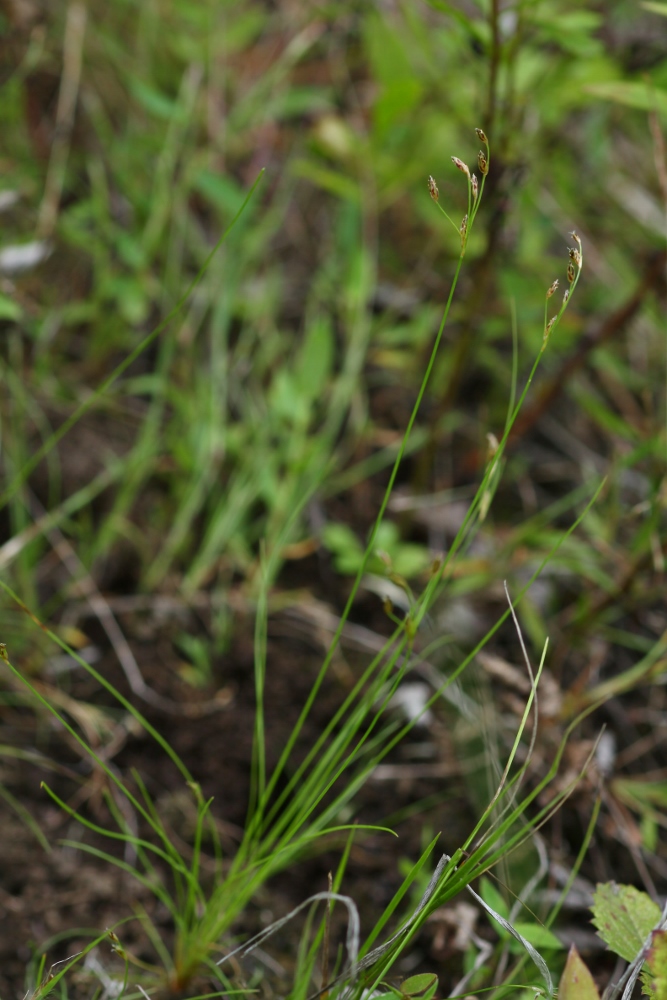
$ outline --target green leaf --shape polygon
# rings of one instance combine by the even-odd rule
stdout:
[[[183,109],[177,110],[177,102],[154,87],[135,77],[129,77],[129,88],[132,95],[137,102],[146,111],[154,117],[160,120],[168,121],[177,116],[180,121],[184,120],[185,113]]]
[[[432,556],[425,547],[416,543],[399,543],[395,549],[389,552],[392,559],[393,571],[400,576],[409,579],[419,576],[432,562]]]
[[[627,805],[637,810],[641,810],[650,805],[660,808],[667,808],[667,781],[656,781],[628,778],[626,779],[617,779],[614,783],[614,793]]]
[[[324,526],[321,536],[322,545],[332,553],[337,571],[344,575],[356,573],[363,557],[363,550],[357,537],[347,525],[331,522]]]
[[[647,997],[651,1000],[657,1000],[657,995],[654,986],[654,982],[650,971],[646,965],[640,973],[640,979],[642,986],[642,995]]]
[[[358,203],[360,199],[359,185],[353,180],[334,170],[322,167],[306,159],[297,158],[292,161],[291,168],[292,174],[310,181],[314,184],[344,200]]]
[[[298,359],[296,369],[300,392],[309,399],[314,399],[324,393],[332,371],[334,350],[334,338],[330,320],[327,316],[321,315],[314,318],[309,325]]]
[[[407,979],[402,983],[400,988],[403,995],[410,997],[417,996],[424,993],[438,981],[438,977],[434,974],[429,974],[425,973],[415,975]]]
[[[497,913],[502,917],[507,919],[509,914],[507,903],[492,881],[486,877],[483,877],[480,882],[480,894],[483,900]],[[501,936],[507,936],[501,930]]]
[[[283,120],[309,114],[321,114],[332,109],[334,104],[330,88],[310,86],[312,87],[291,87],[285,92],[279,95],[270,103],[269,110],[272,117]]]
[[[593,922],[599,934],[610,949],[628,962],[632,962],[643,946],[646,939],[661,917],[661,910],[646,894],[631,886],[620,885],[612,882],[597,885],[592,908]]]
[[[22,314],[21,307],[13,300],[0,292],[0,320],[18,321]]]
[[[667,17],[667,3],[657,2],[651,2],[647,0],[640,5],[645,9],[651,12]]]
[[[539,950],[546,949],[559,950],[563,950],[563,945],[553,932],[547,928],[535,923],[523,923],[519,922],[514,924],[515,929],[531,944]]]
[[[667,113],[667,94],[665,90],[637,82],[611,81],[603,83],[588,84],[584,89],[593,96],[643,110],[656,110]]]
[[[558,994],[559,1000],[600,1000],[600,995],[590,972],[578,953],[576,947],[572,944],[559,985]]]
[[[232,216],[237,213],[244,199],[244,192],[236,182],[227,176],[218,174],[203,168],[197,174],[193,182],[193,188],[206,198],[216,207],[226,215]]]
[[[653,976],[652,986],[656,1000],[667,1000],[667,931],[654,931],[652,938],[652,944],[647,957]]]

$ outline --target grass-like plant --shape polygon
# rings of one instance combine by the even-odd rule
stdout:
[[[414,645],[422,622],[446,585],[458,554],[468,545],[486,515],[499,479],[504,449],[543,354],[579,280],[583,262],[581,242],[575,233],[567,267],[567,287],[558,310],[549,318],[548,309],[559,282],[553,282],[546,294],[542,348],[519,394],[516,371],[503,434],[494,445],[473,500],[446,557],[434,566],[429,582],[403,618],[390,613],[396,627],[297,767],[292,764],[295,747],[332,661],[375,544],[430,379],[484,191],[491,160],[488,138],[480,128],[476,130],[483,147],[478,156],[479,179],[461,159],[451,158],[466,179],[467,209],[460,226],[441,208],[436,181],[428,180],[431,198],[460,235],[460,253],[437,335],[359,568],[330,647],[281,756],[270,773],[266,764],[264,691],[267,668],[268,593],[279,569],[281,550],[308,499],[322,479],[322,462],[309,465],[287,507],[290,511],[264,555],[257,609],[255,643],[256,716],[249,811],[242,841],[234,857],[224,859],[210,815],[212,800],[204,800],[196,781],[170,745],[124,696],[45,625],[39,623],[49,637],[68,653],[137,720],[171,760],[195,800],[197,820],[191,851],[187,855],[176,845],[138,773],[123,780],[86,741],[76,727],[12,663],[4,646],[0,653],[8,669],[64,727],[132,808],[141,830],[132,830],[111,793],[105,797],[117,829],[103,827],[71,808],[47,787],[52,798],[91,832],[132,848],[136,861],[132,863],[83,842],[76,846],[134,876],[169,911],[173,924],[173,945],[165,941],[146,913],[141,919],[159,960],[152,970],[134,958],[114,935],[111,943],[126,965],[121,988],[153,992],[165,981],[173,995],[190,990],[202,972],[214,977],[222,994],[236,992],[223,958],[236,922],[260,887],[275,873],[288,867],[329,833],[352,837],[363,828],[339,822],[340,816],[375,767],[415,723],[400,724],[384,712],[399,684],[419,658]],[[377,988],[435,908],[454,897],[531,835],[531,831],[552,816],[570,789],[562,789],[527,820],[527,812],[557,772],[564,741],[548,774],[522,798],[518,793],[530,760],[515,768],[515,755],[535,699],[543,653],[516,741],[494,798],[464,843],[449,857],[440,858],[420,902],[384,944],[378,943],[390,921],[398,915],[434,857],[436,839],[429,845],[361,947],[356,942],[347,967],[332,974],[338,996],[360,997]],[[31,459],[1,497],[10,500],[36,465],[91,404],[87,401]],[[296,997],[306,995],[316,953],[307,947],[300,959]],[[513,611],[513,605],[442,685],[433,700],[460,675],[482,646]],[[35,988],[40,1000],[62,980],[70,966],[66,965]],[[202,855],[212,841],[217,870],[212,880],[202,874]],[[330,904],[340,896],[346,851],[326,899]],[[550,991],[550,974],[524,940]],[[128,358],[98,390],[104,392],[129,363]],[[332,439],[343,411],[340,403],[326,440]],[[157,329],[131,354],[132,359],[159,334]],[[20,598],[4,583],[0,586],[20,605]]]

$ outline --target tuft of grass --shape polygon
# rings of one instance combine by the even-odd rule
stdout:
[[[434,655],[451,689],[490,637],[443,635],[438,614],[445,599],[467,607],[505,578],[533,649],[553,637],[548,668],[565,695],[556,722],[565,726],[609,696],[659,697],[664,673],[664,325],[659,295],[664,267],[664,226],[640,211],[665,172],[657,109],[664,82],[660,58],[648,59],[641,84],[631,79],[636,52],[604,37],[634,38],[635,18],[619,6],[602,32],[602,14],[566,1],[555,18],[549,0],[518,6],[514,22],[494,2],[484,13],[450,4],[289,8],[232,0],[219,7],[166,0],[149,7],[131,2],[108,9],[72,3],[36,26],[3,92],[4,177],[21,208],[4,214],[3,242],[19,244],[36,235],[48,270],[3,280],[0,301],[3,340],[0,406],[7,541],[0,550],[0,566],[15,593],[3,608],[3,637],[27,677],[62,716],[63,694],[39,684],[51,638],[25,615],[54,622],[72,593],[49,559],[56,528],[77,547],[78,574],[97,579],[121,549],[136,558],[131,587],[182,593],[188,603],[206,595],[222,611],[210,621],[211,637],[187,648],[198,681],[231,636],[228,591],[256,615],[256,722],[252,806],[235,876],[241,901],[317,842],[371,770],[410,728],[387,722],[380,708],[419,658]],[[294,777],[289,756],[317,696],[318,681],[277,770],[267,774],[264,725],[268,621],[285,559],[332,537],[330,502],[355,485],[380,481],[380,511],[369,536],[353,522],[338,567],[354,581],[322,678],[370,570],[403,591],[401,603],[387,609],[394,632]],[[168,977],[185,982],[236,906],[236,893],[211,895],[202,949],[196,951],[204,878],[191,860],[170,853],[142,787],[128,780],[127,790],[158,826],[144,834],[164,856],[134,843],[121,816],[118,830],[141,857],[141,876],[173,899],[182,919],[178,958],[147,925]],[[455,211],[457,171],[424,185],[424,165],[443,161],[480,107],[494,146],[486,228],[474,225],[478,205],[471,183]],[[577,217],[596,279],[580,289],[567,316],[553,295],[536,304],[547,263],[560,261],[560,234]],[[459,496],[451,469],[460,467],[468,507],[451,534],[428,527],[430,546],[448,552],[437,564],[408,560],[419,494],[435,475],[433,504]],[[643,853],[655,850],[664,821],[663,783],[624,773],[609,782],[609,799],[638,816]],[[66,442],[85,423],[101,465],[86,485],[69,482]],[[466,251],[466,270],[432,351],[443,277]],[[217,233],[228,227],[262,164],[266,180],[216,256],[206,262]],[[430,854],[378,925],[396,918],[426,870]],[[304,943],[296,980],[302,992],[317,960]],[[209,813],[194,791],[201,863]],[[536,362],[520,393],[519,374],[527,355]],[[140,684],[134,693],[164,708],[158,696]],[[446,201],[445,217],[433,212],[429,196]],[[422,556],[427,520],[416,525]],[[421,416],[404,402],[419,393]],[[598,678],[600,642],[608,653]]]
[[[193,794],[197,818],[190,859],[173,841],[138,772],[132,774],[132,784],[120,777],[46,696],[10,662],[5,645],[0,652],[7,667],[41,705],[54,716],[128,803],[146,833],[137,834],[108,791],[104,797],[118,830],[106,829],[75,810],[45,785],[54,801],[88,830],[131,847],[137,860],[131,863],[84,842],[65,842],[127,872],[149,890],[169,912],[175,931],[173,949],[162,942],[158,927],[149,923],[149,935],[164,966],[163,974],[173,994],[187,990],[202,970],[214,975],[224,993],[232,986],[215,955],[257,891],[277,872],[293,865],[317,841],[333,833],[357,833],[365,828],[340,822],[341,813],[390,749],[408,732],[416,720],[402,726],[385,715],[386,706],[415,661],[413,647],[418,630],[450,576],[457,554],[469,544],[479,523],[486,517],[497,483],[503,451],[549,341],[569,302],[569,291],[552,320],[545,315],[542,347],[518,399],[510,403],[503,437],[495,445],[480,484],[447,557],[433,569],[431,580],[403,618],[394,618],[396,626],[381,652],[371,661],[325,729],[295,768],[291,756],[330,665],[376,542],[434,365],[483,193],[491,159],[487,136],[477,129],[486,151],[479,154],[480,182],[457,157],[453,163],[467,178],[468,212],[459,230],[460,253],[442,319],[413,409],[395,459],[380,507],[333,641],[276,767],[268,774],[264,730],[268,594],[280,563],[281,548],[305,501],[319,481],[320,463],[305,468],[300,497],[291,496],[291,514],[273,547],[265,549],[258,600],[255,639],[256,721],[253,756],[253,778],[248,818],[240,845],[233,858],[225,859],[209,814],[212,800],[205,800],[185,765],[159,732],[97,671],[30,612],[35,622],[125,708],[168,756]],[[517,795],[532,752],[517,770],[513,763],[533,705],[544,660],[543,654],[511,754],[492,800],[463,845],[452,856],[441,859],[417,909],[382,946],[374,943],[433,853],[436,841],[431,843],[361,949],[350,944],[349,967],[337,977],[345,995],[356,996],[377,988],[431,913],[532,836],[569,794],[570,788],[558,790],[551,802],[525,821],[525,813],[556,775],[565,741],[546,777],[522,799]],[[114,935],[112,947],[126,963],[122,991],[132,982],[150,984],[138,962]],[[201,870],[204,835],[212,836],[218,871],[209,891],[204,888]],[[297,964],[297,992],[305,992],[312,975],[315,951],[305,945]],[[572,292],[576,288],[583,262],[577,234],[568,267]],[[551,994],[550,973],[531,945],[518,935],[540,968]],[[473,657],[473,652],[445,682],[432,701],[457,678]],[[334,891],[313,898],[331,901],[344,899]],[[429,183],[432,199],[439,205],[439,193],[432,178]],[[331,433],[337,432],[344,409],[335,415]],[[1,582],[6,593],[25,608],[17,594]],[[342,863],[333,888],[338,887],[345,868]],[[477,652],[499,625],[495,626],[478,646]],[[18,489],[24,475],[9,490]]]

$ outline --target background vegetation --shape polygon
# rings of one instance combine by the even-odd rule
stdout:
[[[604,704],[570,737],[557,795],[595,757],[578,790],[546,828],[541,915],[587,837],[595,795],[602,811],[582,873],[590,882],[620,876],[658,894],[666,871],[665,673],[666,367],[664,314],[667,165],[662,134],[667,101],[666,5],[537,0],[339,2],[223,0],[48,4],[10,0],[2,8],[0,319],[3,577],[21,601],[2,596],[1,638],[19,670],[120,776],[137,767],[166,822],[187,842],[197,826],[182,800],[182,779],[168,778],[127,713],[36,625],[35,616],[129,696],[179,753],[209,796],[226,854],[234,856],[245,823],[253,732],[276,762],[338,625],[428,361],[462,243],[428,197],[429,174],[456,224],[466,211],[465,188],[450,156],[477,163],[477,126],[490,137],[493,165],[433,374],[381,529],[301,753],[312,744],[392,630],[386,598],[400,617],[451,547],[543,340],[544,293],[556,277],[564,290],[571,229],[582,239],[587,264],[572,304],[553,334],[481,506],[481,513],[419,635],[418,704],[458,667],[508,608],[503,583],[516,596],[550,555],[516,610],[534,664],[549,637],[539,727],[527,777],[531,789],[546,775],[567,726],[590,706]],[[397,848],[375,834],[351,857],[346,892],[380,911],[438,830],[452,854],[488,803],[515,738],[530,690],[516,630],[507,622],[365,791],[351,789],[342,820],[390,824],[404,832]],[[3,679],[3,793],[14,869],[2,891],[15,901],[16,935],[5,944],[3,996],[34,985],[46,939],[82,927],[97,933],[145,903],[103,866],[78,872],[69,849],[55,847],[70,822],[37,788],[48,769],[69,806],[107,827],[106,776],[8,673]],[[332,840],[323,859],[295,862],[292,882],[269,881],[233,929],[239,935],[322,889],[343,848]],[[473,962],[471,938],[457,951],[442,912],[413,961],[442,975],[444,996]],[[506,914],[529,880],[542,846],[514,855],[482,893]],[[479,974],[487,986],[508,967],[509,939],[483,931],[496,949]],[[268,655],[265,732],[256,731],[253,668]],[[191,294],[183,298],[263,169],[253,195]],[[29,910],[31,895],[48,903],[48,920]],[[257,974],[266,991],[274,969],[269,958]],[[362,854],[382,841],[378,870]],[[81,911],[67,910],[66,893],[80,893]],[[286,941],[281,959],[292,970],[294,942]]]

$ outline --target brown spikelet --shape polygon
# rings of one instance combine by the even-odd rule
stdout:
[[[458,157],[452,156],[451,159],[455,166],[461,171],[470,179],[470,171],[468,166]]]

